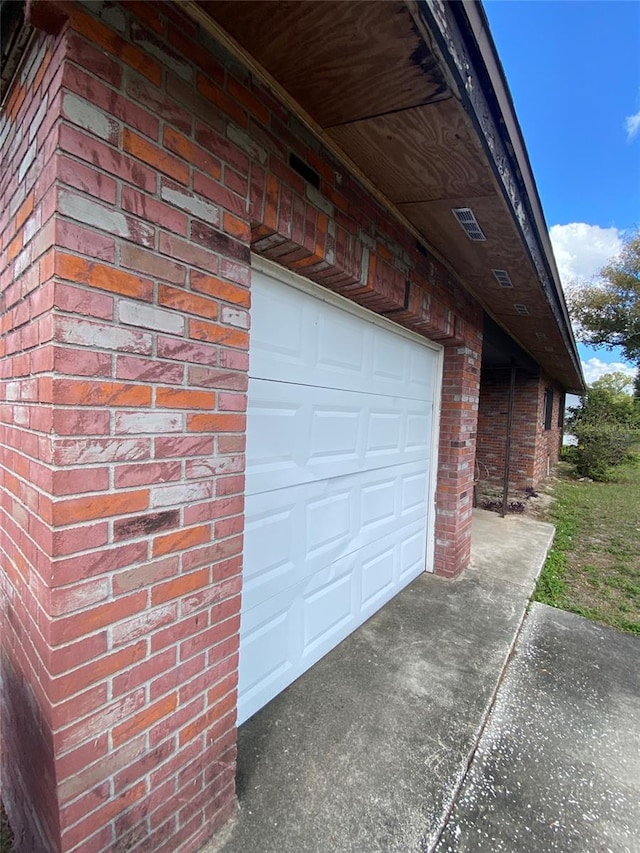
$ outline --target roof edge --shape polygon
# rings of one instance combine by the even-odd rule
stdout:
[[[540,283],[555,316],[580,385],[570,390],[581,392],[585,386],[580,361],[537,187],[510,91],[481,0],[456,0],[444,3],[439,0],[417,0],[421,11],[430,20],[430,29],[439,36],[440,50],[456,83],[457,90],[476,126],[513,214],[514,219],[539,277]],[[491,128],[487,128],[486,109],[490,114]],[[499,138],[499,152],[496,138],[488,139],[492,134]]]

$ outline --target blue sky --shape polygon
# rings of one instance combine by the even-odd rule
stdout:
[[[563,283],[589,280],[620,247],[624,232],[640,226],[640,3],[635,0],[485,0],[484,6],[504,69],[524,136]],[[587,381],[592,381],[622,359],[619,352],[579,346]]]

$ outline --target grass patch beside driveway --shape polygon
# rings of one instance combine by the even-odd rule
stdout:
[[[578,482],[563,471],[552,488],[555,500],[547,519],[556,525],[556,536],[534,593],[534,600],[575,613],[631,633],[640,634],[640,466],[628,465],[619,469],[617,483]]]

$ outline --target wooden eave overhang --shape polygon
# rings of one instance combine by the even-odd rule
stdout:
[[[389,0],[382,2],[331,0],[200,0],[183,4],[198,20],[211,22],[211,31],[225,33],[225,44],[280,90],[314,129],[348,165],[353,163],[395,215],[407,222],[428,248],[443,258],[484,309],[535,361],[567,390],[579,392],[585,388],[579,360],[537,192],[514,109],[480,2],[472,1],[446,3],[435,0]],[[486,239],[472,242],[451,212],[453,208],[471,208]],[[506,270],[513,287],[501,287],[492,270]]]

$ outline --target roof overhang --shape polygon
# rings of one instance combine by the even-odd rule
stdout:
[[[580,392],[584,385],[578,356],[538,194],[509,92],[481,4],[475,0],[451,3],[419,0],[350,3],[342,0],[192,0],[184,6],[245,63],[284,96],[303,122],[317,134],[433,253],[443,259],[494,320],[552,377],[568,390]],[[453,208],[471,208],[486,239],[472,242],[453,214]],[[494,270],[506,271],[509,279],[495,275]]]

